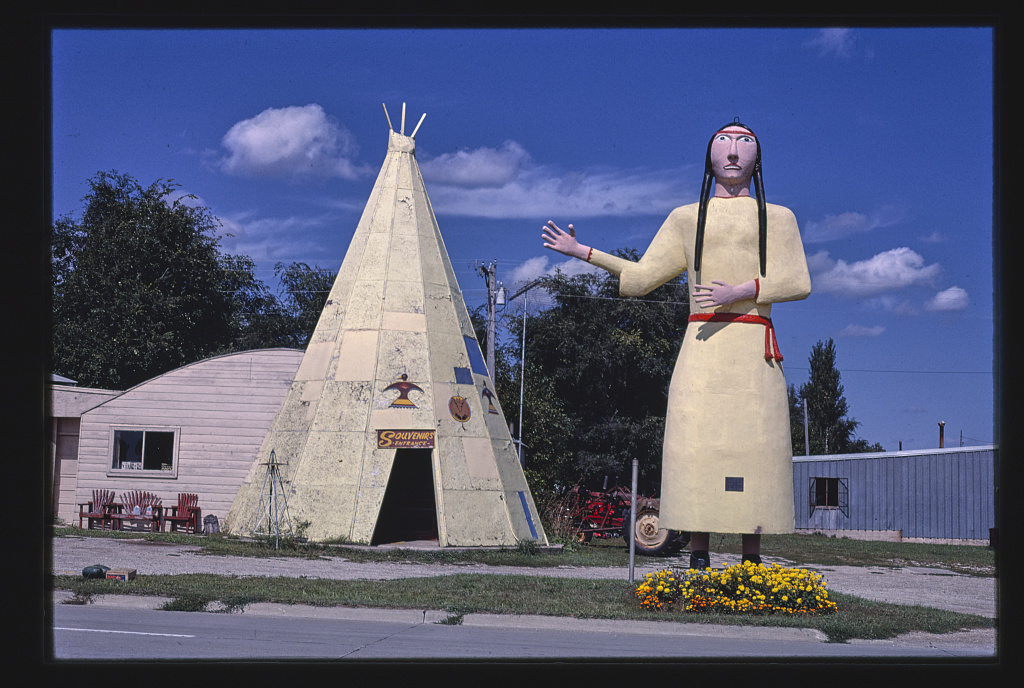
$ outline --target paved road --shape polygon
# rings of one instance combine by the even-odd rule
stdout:
[[[645,651],[683,653],[715,653],[714,647],[731,647],[729,656],[751,656],[746,648],[792,656],[849,656],[850,652],[923,655],[994,656],[996,644],[993,628],[948,635],[912,634],[889,641],[858,641],[842,646],[823,642],[824,637],[812,631],[799,638],[787,638],[783,629],[744,629],[672,622],[607,622],[539,617],[516,617],[473,614],[463,618],[463,627],[496,629],[485,634],[520,631],[537,640],[535,645],[522,639],[495,639],[497,651],[510,647],[534,648],[514,656],[547,657],[545,647],[557,648],[567,656],[589,656],[586,636],[597,628],[612,649],[622,640],[615,637],[627,632],[646,639]],[[136,569],[140,575],[203,573],[246,576],[304,576],[311,578],[382,580],[466,573],[480,573],[614,579],[628,579],[626,568],[576,567],[541,568],[350,562],[342,557],[312,560],[291,557],[265,558],[202,555],[196,547],[133,540],[70,537],[53,540],[53,573],[79,575],[84,567],[93,564]],[[891,568],[885,567],[813,567],[826,577],[830,589],[878,601],[920,605],[992,617],[996,615],[996,579],[960,575],[940,569],[917,567]],[[427,610],[408,612],[373,610],[369,621],[357,618],[361,610],[330,610],[347,624],[374,621],[403,624],[413,623],[401,614],[420,614],[416,633],[396,632],[394,628],[352,630],[359,633],[383,633],[382,638],[353,651],[360,656],[421,656],[400,654],[415,651],[408,648],[385,648],[384,636],[398,640],[440,633],[456,627],[433,624],[429,615],[445,615],[441,611]],[[312,615],[310,623],[319,624],[325,611],[284,605],[249,605],[243,615],[186,615],[186,619],[213,617],[231,624],[241,617],[278,621],[299,615]],[[129,604],[148,610],[156,609],[163,600],[130,599],[115,595],[101,598],[86,610]],[[106,635],[97,631],[61,631],[54,634],[60,648],[70,648],[88,634]],[[555,639],[562,633],[572,634],[572,624],[580,624],[580,645],[576,650]],[[717,634],[739,635],[735,646],[697,642]],[[465,656],[447,641],[439,646],[436,638],[428,642],[436,658],[440,646],[453,657]],[[637,569],[635,576],[684,561],[680,558]],[[62,619],[76,615],[74,605],[55,605],[55,615]],[[735,564],[738,556],[712,554],[714,564]],[[796,643],[787,652],[774,647],[772,642]],[[193,641],[184,644],[204,656]],[[396,652],[400,655],[372,655],[376,652]],[[314,644],[294,651],[308,652]],[[219,651],[235,652],[229,645]],[[338,629],[312,632],[336,633]],[[680,647],[679,637],[689,639]],[[550,631],[555,637],[542,639]]]
[[[720,658],[767,658],[774,662],[788,658],[877,658],[984,659],[993,657],[993,639],[965,633],[895,641],[857,641],[845,644],[826,643],[823,634],[812,629],[752,628],[666,622],[623,622],[479,614],[467,615],[460,626],[437,623],[447,617],[441,612],[303,607],[267,604],[250,605],[243,614],[228,614],[155,611],[146,607],[160,600],[121,598],[102,605],[54,605],[54,655],[57,660],[306,659],[331,660],[428,659],[558,659],[575,658],[654,660],[704,660]]]

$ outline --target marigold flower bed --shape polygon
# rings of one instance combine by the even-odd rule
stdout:
[[[820,574],[804,569],[782,567],[776,564],[768,566],[747,562],[720,569],[701,570],[691,569],[669,569],[647,574],[634,590],[642,608],[657,611],[676,609],[688,612],[698,612],[823,615],[838,611],[837,605],[829,599],[825,581]]]

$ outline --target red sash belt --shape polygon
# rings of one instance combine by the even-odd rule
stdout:
[[[689,315],[689,321],[730,322],[738,322],[765,325],[765,360],[783,361],[783,357],[777,343],[774,327],[771,320],[757,315],[728,313],[699,313]]]

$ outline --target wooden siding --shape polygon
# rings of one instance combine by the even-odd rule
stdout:
[[[75,503],[88,501],[93,489],[114,489],[118,495],[129,490],[147,490],[158,494],[166,505],[176,504],[178,492],[198,493],[203,516],[213,514],[223,521],[289,388],[304,354],[300,349],[265,349],[218,356],[179,368],[139,385],[82,415]],[[177,431],[176,477],[151,473],[107,475],[112,461],[111,428],[126,426]]]
[[[966,539],[989,539],[989,529],[995,526],[994,485],[996,446],[982,446],[924,451],[794,457],[794,487],[797,529],[901,531],[904,538]],[[836,509],[810,509],[808,493],[810,478],[843,478],[849,482],[849,507],[847,515]]]

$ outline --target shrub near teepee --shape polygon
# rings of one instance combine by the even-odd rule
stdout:
[[[819,574],[803,569],[759,565],[749,562],[715,570],[671,569],[647,574],[634,591],[642,608],[653,610],[677,609],[688,612],[699,612],[824,615],[838,611],[836,604],[829,599],[825,581]]]

